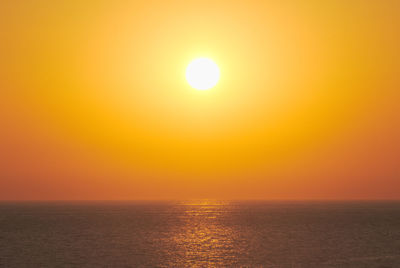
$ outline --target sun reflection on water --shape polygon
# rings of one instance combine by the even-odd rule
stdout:
[[[184,210],[180,217],[181,223],[179,229],[175,230],[173,240],[175,246],[179,253],[179,260],[173,260],[174,264],[179,266],[202,267],[206,266],[211,267],[225,265],[231,265],[235,264],[235,254],[232,254],[234,250],[234,241],[237,236],[237,232],[230,226],[226,223],[229,203],[223,201],[202,200],[198,201],[188,201],[180,203],[179,206]]]

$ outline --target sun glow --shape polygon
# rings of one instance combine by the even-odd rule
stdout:
[[[176,0],[132,1],[56,1],[2,0],[0,11],[0,189],[0,200],[75,199],[273,199],[400,199],[400,168],[398,157],[400,150],[400,89],[400,52],[400,1],[180,1]]]
[[[186,78],[189,84],[194,88],[200,90],[205,90],[209,89],[213,87],[218,83],[220,76],[220,72],[219,68],[215,62],[210,59],[206,58],[199,58],[192,61],[188,66],[186,70]]]

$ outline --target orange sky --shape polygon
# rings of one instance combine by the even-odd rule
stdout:
[[[26,1],[4,0],[0,6],[0,199],[169,199],[192,198],[257,199],[400,199],[400,1],[395,1],[221,1]],[[217,63],[221,71],[221,79],[216,87],[207,91],[195,91],[185,81],[185,66],[196,57],[210,57]]]

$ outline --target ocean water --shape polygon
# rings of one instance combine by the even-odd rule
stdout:
[[[54,202],[50,203],[36,202],[0,203],[0,267],[294,267],[400,267],[400,202],[308,202],[248,201],[242,202],[232,201],[194,200],[181,202]]]

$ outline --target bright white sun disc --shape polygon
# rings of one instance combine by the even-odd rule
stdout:
[[[211,88],[215,86],[219,80],[220,76],[220,71],[216,63],[210,59],[206,58],[199,58],[192,61],[188,66],[186,70],[186,78],[189,84],[194,88],[200,90],[206,90]]]

